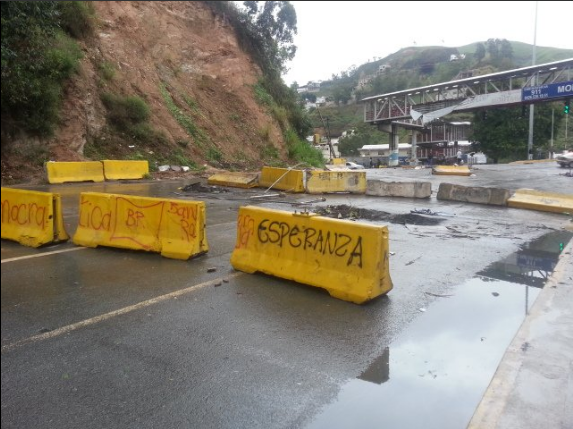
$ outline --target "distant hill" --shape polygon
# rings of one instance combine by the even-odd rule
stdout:
[[[573,58],[573,49],[564,49],[549,47],[544,47],[536,46],[536,63],[540,64],[572,58]],[[521,42],[510,42],[513,49],[513,61],[517,67],[525,67],[531,65],[533,45]],[[467,45],[458,48],[459,52],[468,55],[473,55],[479,42],[478,42]]]
[[[328,102],[321,108],[323,115],[338,119],[331,121],[331,132],[334,137],[340,132],[363,122],[361,108],[355,104],[364,97],[448,81],[449,80],[492,73],[531,65],[533,46],[526,43],[495,39],[486,41],[478,42],[456,48],[433,46],[404,48],[388,56],[333,75],[333,79],[321,82],[319,91],[315,93],[316,97],[324,97]],[[536,51],[536,63],[539,64],[573,58],[573,49],[563,49],[537,46]],[[322,127],[318,114],[311,111],[311,117],[316,128]],[[480,44],[482,48],[482,55],[479,54]]]

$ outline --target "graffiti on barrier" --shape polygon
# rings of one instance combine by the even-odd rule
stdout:
[[[154,201],[146,203],[139,198],[134,200],[121,196],[117,196],[110,200],[81,195],[79,227],[109,234],[109,242],[127,240],[146,250],[152,249],[154,245],[162,236],[166,236],[187,242],[191,242],[197,238],[199,208],[197,204],[188,204],[169,201]]]
[[[347,266],[355,265],[362,268],[362,261],[363,251],[362,236],[357,236],[353,237],[348,234],[309,227],[293,225],[283,221],[272,221],[268,219],[264,219],[257,225],[257,238],[260,243],[265,244],[269,243],[280,247],[284,247],[288,246],[294,249],[299,249],[317,252],[322,255],[334,256],[345,259]]]
[[[48,215],[49,211],[48,207],[34,202],[17,204],[11,203],[9,199],[3,199],[1,206],[1,222],[6,225],[13,224],[20,226],[27,226],[41,229],[45,229],[48,225],[48,220],[52,218]]]

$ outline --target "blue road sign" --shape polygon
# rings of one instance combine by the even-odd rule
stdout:
[[[569,97],[573,97],[573,81],[567,81],[565,82],[555,83],[532,87],[527,87],[522,89],[522,101],[531,101],[548,99]]]

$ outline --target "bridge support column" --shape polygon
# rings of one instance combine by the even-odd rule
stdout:
[[[389,135],[389,164],[388,162],[389,167],[398,166],[399,162],[399,142],[398,127],[392,124],[392,129]]]
[[[415,130],[412,131],[411,150],[410,165],[415,166],[418,164],[417,151],[417,134]]]

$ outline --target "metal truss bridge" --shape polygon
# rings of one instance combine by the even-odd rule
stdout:
[[[474,77],[368,97],[361,100],[364,105],[364,122],[378,125],[382,130],[390,125],[418,129],[431,122],[453,112],[467,112],[486,108],[527,104],[573,98],[573,58],[559,61]]]

